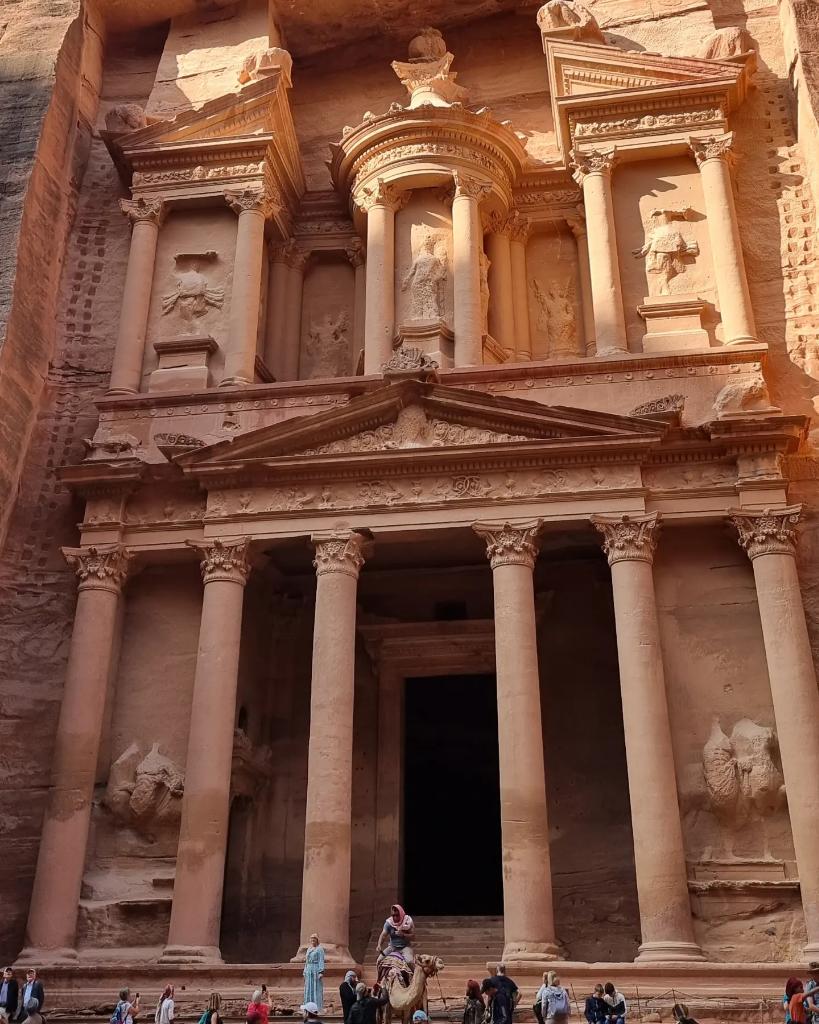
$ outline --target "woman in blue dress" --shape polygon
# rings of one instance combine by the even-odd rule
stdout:
[[[325,968],[325,952],[319,941],[318,935],[314,934],[310,938],[310,944],[307,949],[304,970],[304,1003],[315,1003],[320,1011],[323,1006],[323,976]]]

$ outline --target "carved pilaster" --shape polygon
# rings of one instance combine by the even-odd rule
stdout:
[[[595,515],[591,517],[591,522],[603,537],[603,547],[610,565],[625,560],[653,562],[659,528],[659,513],[654,513],[637,516],[615,516]]]
[[[533,570],[538,552],[537,537],[543,525],[541,519],[520,524],[500,523],[474,523],[472,529],[486,542],[487,554],[492,569],[505,565],[523,565]]]
[[[330,535],[314,535],[312,539],[315,549],[315,557],[313,562],[317,576],[327,573],[338,572],[349,575],[357,579],[365,560],[364,553],[366,538],[361,534],[354,532],[343,532]]]
[[[739,543],[751,560],[761,555],[770,554],[794,555],[797,538],[796,528],[802,509],[802,504],[775,510],[767,509],[757,512],[741,510],[730,510],[728,518],[737,530]]]
[[[357,238],[352,240],[345,250],[345,255],[353,267],[356,268],[363,266],[365,261],[364,245],[361,239]]]
[[[128,218],[131,223],[132,227],[141,222],[148,222],[160,227],[166,215],[168,207],[161,197],[144,198],[140,197],[133,200],[120,199],[120,211]]]
[[[582,186],[584,179],[591,174],[610,175],[616,161],[616,152],[612,149],[591,150],[580,152],[573,149],[571,155],[572,176],[577,183]]]
[[[78,589],[99,589],[119,593],[126,580],[132,555],[122,544],[102,547],[91,546],[83,548],[62,548],[62,553],[68,564],[75,572],[80,582]]]
[[[577,211],[576,214],[565,216],[566,223],[575,238],[579,241],[587,237],[587,228],[584,208],[581,206],[576,207]]]
[[[281,209],[283,204],[279,194],[268,186],[262,189],[243,189],[227,190],[223,193],[226,201],[231,209],[237,214],[249,211],[260,212],[266,220],[277,210]]]
[[[506,221],[506,229],[512,242],[526,243],[531,229],[531,221],[517,210],[513,210],[509,215]]]
[[[248,556],[249,539],[245,538],[237,541],[224,542],[218,539],[211,542],[188,542],[202,557],[200,566],[204,584],[217,580],[245,584],[249,575],[250,567]]]
[[[453,173],[453,178],[455,189],[455,198],[466,197],[475,199],[480,203],[490,195],[492,186],[488,183],[464,174],[458,170]]]
[[[372,207],[377,206],[385,207],[397,212],[408,202],[410,194],[399,185],[394,183],[388,183],[382,178],[377,178],[375,185],[363,187],[354,194],[354,201],[363,213],[368,213]]]
[[[733,132],[728,132],[723,134],[702,138],[689,138],[689,146],[699,167],[707,160],[717,159],[729,161],[733,159],[732,149],[733,141]]]

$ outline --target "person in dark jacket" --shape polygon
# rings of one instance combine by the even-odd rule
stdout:
[[[481,993],[485,998],[491,1024],[512,1024],[512,1008],[509,998],[504,989],[499,988],[495,977],[485,978],[481,986]]]
[[[348,1024],[376,1024],[378,1010],[389,1002],[389,993],[385,990],[383,994],[376,997],[363,983],[359,983],[356,989],[356,1003],[351,1007],[348,1018]]]
[[[0,1010],[4,1011],[11,1020],[16,1016],[17,1012],[19,997],[19,990],[18,983],[14,976],[12,968],[6,967],[3,971],[3,979],[0,985]]]
[[[608,1005],[605,1001],[604,996],[604,990],[602,984],[597,984],[594,988],[593,993],[585,999],[584,1015],[588,1024],[602,1024],[606,1017],[609,1010]]]
[[[344,1024],[348,1024],[349,1013],[351,1008],[356,1003],[356,989],[359,979],[356,971],[350,970],[345,975],[344,980],[339,988],[340,999],[342,1007]]]
[[[44,988],[42,983],[37,976],[37,972],[35,968],[29,968],[26,973],[26,981],[22,987],[22,991],[20,994],[20,1008],[17,1020],[22,1021],[26,1019],[29,1015],[26,1008],[29,1001],[33,999],[37,1000],[38,1004],[38,1011],[41,1013],[44,1005]]]

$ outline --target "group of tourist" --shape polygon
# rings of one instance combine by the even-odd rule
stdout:
[[[819,1024],[819,983],[814,977],[805,983],[799,978],[792,977],[787,980],[782,1001],[784,1013],[785,1024]]]
[[[36,968],[27,969],[25,982],[19,983],[11,967],[6,967],[3,971],[3,978],[0,984],[0,1020],[5,1022],[28,1021],[32,1024],[42,1024],[44,1018],[41,1013],[45,998],[44,987],[37,975]]]

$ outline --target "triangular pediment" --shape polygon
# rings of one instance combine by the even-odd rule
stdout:
[[[485,450],[501,445],[512,447],[540,442],[547,445],[653,442],[661,438],[665,427],[655,420],[600,413],[487,394],[482,392],[411,380],[391,384],[353,400],[341,408],[264,427],[177,457],[174,461],[188,473],[210,472],[259,465],[283,465],[319,459],[354,460],[376,456],[401,457],[410,452]]]

